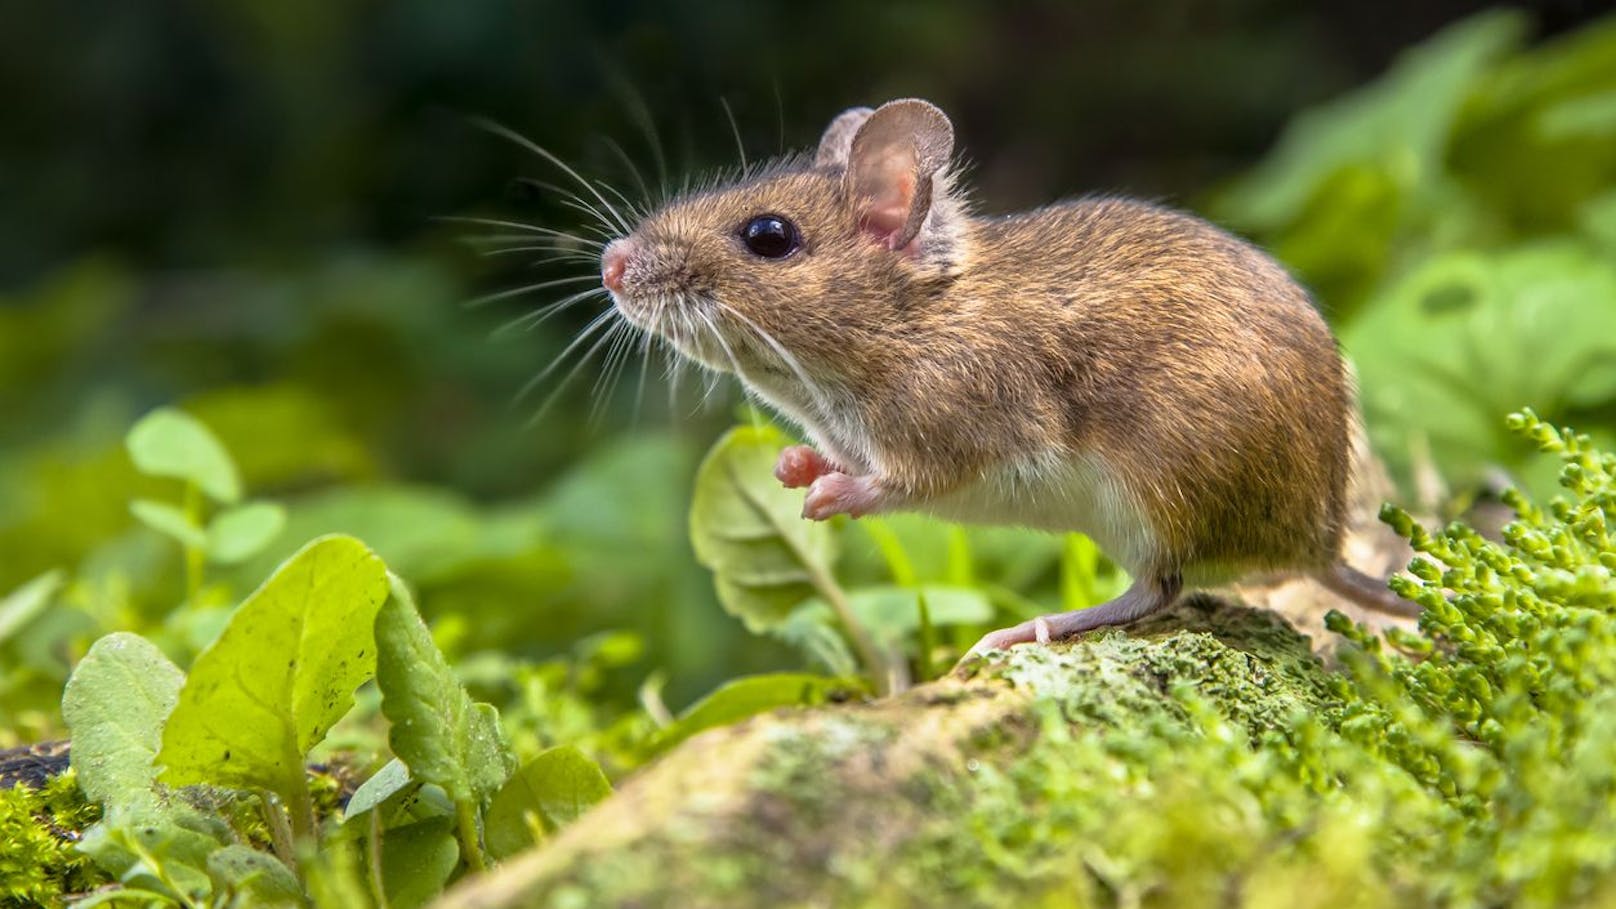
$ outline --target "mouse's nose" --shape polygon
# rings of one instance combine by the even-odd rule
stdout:
[[[605,249],[602,256],[602,283],[610,291],[619,293],[622,289],[622,280],[632,247],[628,238],[613,240]]]

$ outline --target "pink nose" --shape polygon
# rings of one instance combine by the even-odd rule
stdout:
[[[619,293],[622,289],[622,279],[625,272],[631,250],[630,242],[626,239],[619,239],[610,243],[605,249],[602,256],[602,284],[611,291]]]

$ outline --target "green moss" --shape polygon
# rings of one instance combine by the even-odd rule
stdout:
[[[98,809],[84,802],[72,772],[52,779],[41,790],[22,785],[0,790],[0,880],[0,906],[62,905],[68,895],[86,891],[106,880],[75,847],[76,833],[98,819]]]

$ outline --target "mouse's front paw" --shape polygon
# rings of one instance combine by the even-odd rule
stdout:
[[[796,445],[784,449],[780,454],[774,469],[775,477],[787,488],[801,488],[809,486],[822,476],[835,472],[836,468],[817,451],[807,445]]]
[[[884,494],[873,478],[868,476],[855,477],[835,471],[820,476],[812,482],[804,502],[803,517],[812,520],[825,520],[837,514],[846,514],[854,518],[880,510],[885,498]]]

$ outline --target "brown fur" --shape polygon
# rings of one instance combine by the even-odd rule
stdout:
[[[1305,292],[1272,260],[1254,247],[1189,214],[1125,198],[1089,198],[1002,218],[970,217],[946,170],[916,171],[919,235],[897,252],[871,241],[867,198],[848,188],[848,133],[870,117],[865,110],[837,120],[817,158],[787,161],[741,182],[679,198],[638,227],[618,304],[625,315],[717,369],[739,370],[749,385],[801,386],[793,370],[754,330],[710,301],[738,311],[787,350],[819,388],[795,414],[835,462],[880,480],[916,507],[983,477],[999,466],[1051,451],[1103,457],[1141,506],[1163,548],[1162,564],[1127,567],[1170,575],[1191,570],[1232,575],[1255,569],[1319,570],[1337,561],[1348,479],[1352,393],[1335,341]],[[753,257],[738,239],[739,226],[762,213],[778,213],[799,225],[805,246],[784,260]],[[676,315],[680,307],[697,307],[719,328],[727,350]],[[834,407],[834,421],[813,411]]]

